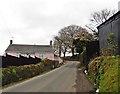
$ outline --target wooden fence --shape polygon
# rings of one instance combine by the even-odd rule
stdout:
[[[34,58],[30,57],[30,55],[27,59],[27,57],[22,57],[24,56],[17,57],[11,56],[6,54],[6,56],[1,56],[2,60],[2,67],[4,68],[10,66],[19,66],[24,65],[35,64],[41,62],[41,59],[36,57]]]

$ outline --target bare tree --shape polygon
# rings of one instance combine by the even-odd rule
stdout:
[[[62,51],[65,58],[67,50],[67,49],[69,45],[69,41],[68,43],[69,39],[68,37],[69,37],[64,30],[63,32],[59,32],[59,39],[62,43],[61,47],[62,47],[61,51]]]
[[[90,20],[93,24],[97,26],[104,22],[108,19],[113,15],[115,14],[115,10],[113,10],[103,9],[103,10],[92,13],[91,16]]]
[[[67,35],[62,32],[63,33],[59,33],[57,37],[56,35],[54,38],[54,49],[56,50],[56,54],[57,52],[61,58],[61,51],[64,55],[64,57],[65,57],[67,50],[68,44],[67,43],[68,39],[67,41],[68,38]]]
[[[66,36],[66,39],[65,37],[66,41],[64,41],[64,43],[67,47],[71,49],[72,55],[73,57],[74,55],[74,49],[75,47],[73,43],[74,38],[77,36],[80,31],[82,31],[83,28],[77,25],[72,25],[65,27],[62,29],[61,29],[59,33],[62,35]]]
[[[91,14],[90,23],[91,24],[86,25],[87,28],[91,30],[94,34],[97,39],[98,37],[98,33],[96,27],[98,26],[107,20],[113,15],[114,15],[116,11],[114,10],[104,9],[96,12],[94,12]]]
[[[86,29],[81,27],[82,26],[75,25],[72,25],[65,27],[60,30],[58,35],[57,40],[61,41],[59,42],[61,45],[61,50],[63,53],[65,58],[65,55],[67,51],[67,49],[71,49],[72,56],[74,56],[75,46],[73,43],[74,39],[78,38],[83,40],[84,38],[84,40],[88,39],[89,40],[93,39],[92,35],[89,34]]]
[[[55,50],[55,53],[59,55],[60,58],[61,56],[62,43],[59,37],[57,36],[54,37],[54,42],[53,46]]]

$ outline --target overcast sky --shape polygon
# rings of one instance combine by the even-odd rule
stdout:
[[[112,9],[117,9],[119,0],[0,0],[0,55],[4,53],[5,49],[7,48],[9,44],[9,40],[13,38],[13,43],[16,44],[37,44],[35,45],[49,44],[49,41],[57,34],[60,29],[66,26],[73,24],[79,25],[83,27],[87,24],[89,24],[89,22],[90,14],[95,11],[97,11],[105,8]]]

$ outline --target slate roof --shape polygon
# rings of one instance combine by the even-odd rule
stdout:
[[[44,53],[49,52],[54,53],[54,51],[50,45],[29,45],[15,44],[10,44],[6,50],[5,49],[6,54],[8,52],[14,52],[18,53],[27,54],[28,53],[29,54],[33,54],[37,52],[38,53]]]

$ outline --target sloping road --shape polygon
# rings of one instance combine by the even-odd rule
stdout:
[[[11,87],[9,87],[3,90],[2,92],[76,92],[76,89],[74,88],[75,82],[77,75],[77,66],[79,62],[74,61],[70,61],[68,62],[67,60],[67,63],[61,67],[51,71],[45,74],[38,76],[26,81],[19,84],[15,85]]]

